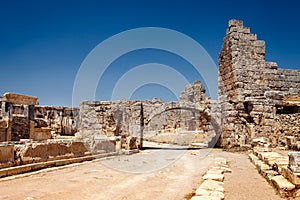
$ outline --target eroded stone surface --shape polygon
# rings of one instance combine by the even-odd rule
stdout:
[[[291,152],[288,154],[289,158],[289,162],[288,166],[290,170],[291,169],[293,172],[297,173],[300,173],[300,152]]]

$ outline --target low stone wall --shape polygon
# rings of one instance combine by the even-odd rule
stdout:
[[[74,158],[81,157],[93,154],[107,153],[116,152],[116,140],[96,140],[93,142],[93,146],[90,146],[85,143],[86,142],[67,139],[59,140],[55,139],[51,139],[44,142],[34,142],[31,140],[22,140],[19,142],[15,142],[15,144],[10,144],[4,143],[0,145],[0,169],[8,167],[23,165],[34,163],[45,162],[64,159]]]

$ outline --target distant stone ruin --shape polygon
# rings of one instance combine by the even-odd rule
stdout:
[[[107,138],[120,140],[123,148],[128,149],[142,147],[142,140],[153,141],[163,143],[170,143],[182,145],[188,145],[192,143],[201,143],[206,146],[214,146],[219,135],[217,122],[219,111],[218,104],[214,101],[206,97],[205,93],[205,89],[202,83],[198,81],[190,85],[186,86],[178,102],[164,102],[159,99],[147,100],[140,101],[134,100],[125,100],[109,102],[105,101],[86,101],[81,103],[79,111],[79,133],[76,135],[83,139],[89,139],[93,142],[96,138],[103,139]],[[214,110],[214,114],[212,114],[211,110]],[[212,140],[215,142],[213,145]]]

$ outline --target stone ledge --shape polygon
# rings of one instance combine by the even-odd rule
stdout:
[[[81,157],[66,159],[52,161],[37,163],[30,164],[12,167],[7,168],[3,169],[0,169],[0,178],[7,176],[15,175],[32,171],[39,170],[44,168],[60,166],[65,165],[82,162],[86,161],[90,161],[96,159],[118,155],[118,153],[114,152],[112,153],[108,153],[93,155]]]
[[[5,93],[2,100],[3,102],[7,102],[15,104],[32,105],[37,105],[37,102],[38,98],[36,97],[23,95],[19,94],[11,93]]]

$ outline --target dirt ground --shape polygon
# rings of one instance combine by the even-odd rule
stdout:
[[[281,199],[274,188],[260,175],[254,165],[250,161],[245,153],[226,153],[225,157],[226,157],[229,162],[232,173],[226,174],[224,182],[225,195],[225,199],[234,200],[248,200],[252,199],[259,200],[279,200]]]
[[[212,150],[187,150],[172,146],[153,146],[137,154],[131,155],[99,160],[56,168],[47,169],[24,175],[12,177],[8,179],[0,179],[0,199],[24,199],[28,200],[41,199],[49,200],[54,199],[70,199],[74,200],[79,199],[115,199],[119,200],[132,199],[152,199],[184,199],[185,195],[191,192],[200,185],[202,176],[213,163],[214,157],[224,157],[230,162],[231,174],[226,174],[224,183],[225,193],[225,199],[270,199],[275,200],[280,198],[275,194],[275,190],[260,176],[250,162],[245,154],[237,153],[231,153],[216,149]]]

